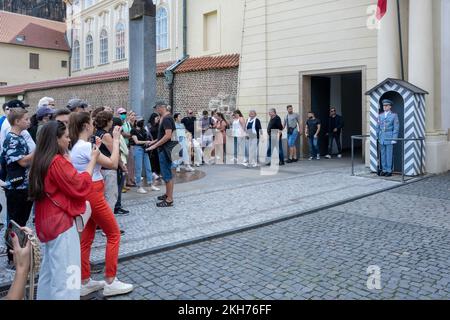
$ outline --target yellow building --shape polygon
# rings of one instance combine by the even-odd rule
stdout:
[[[13,85],[59,78],[67,77],[68,73],[68,69],[69,53],[70,49],[65,39],[65,33],[66,25],[64,23],[17,14],[4,11],[0,11],[0,86]]]

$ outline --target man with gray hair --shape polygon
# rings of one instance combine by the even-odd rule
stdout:
[[[284,158],[284,154],[282,144],[282,135],[283,127],[281,119],[276,113],[276,109],[272,108],[269,111],[270,120],[267,129],[269,142],[268,144],[267,157],[269,162],[265,165],[271,166],[272,146],[272,130],[277,130],[278,134],[277,132],[279,143],[278,147],[279,157],[279,165],[285,165]]]
[[[72,99],[68,101],[67,108],[72,112],[77,112],[75,113],[81,112],[85,112],[88,107],[88,104],[84,101],[80,99]]]

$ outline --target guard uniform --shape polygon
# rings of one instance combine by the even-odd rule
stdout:
[[[399,130],[399,122],[398,115],[389,110],[388,112],[384,112],[379,115],[377,123],[377,135],[380,146],[381,151],[380,153],[382,170],[384,174],[392,174],[393,158],[393,146],[397,142],[387,139],[394,139],[398,138]],[[388,100],[384,100],[382,104],[390,104],[392,107],[392,102]]]

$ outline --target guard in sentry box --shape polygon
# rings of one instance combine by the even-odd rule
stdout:
[[[398,142],[388,139],[394,139],[398,138],[399,128],[399,122],[398,115],[392,112],[391,109],[393,105],[392,101],[387,99],[382,101],[383,107],[384,112],[379,115],[377,123],[377,135],[381,151],[380,153],[381,159],[382,171],[381,175],[386,177],[392,176],[393,156],[393,145]]]

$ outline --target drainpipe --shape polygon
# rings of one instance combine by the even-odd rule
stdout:
[[[183,0],[183,57],[186,57],[187,55],[187,0]]]
[[[180,59],[164,71],[165,81],[169,88],[169,104],[171,107],[171,113],[173,114],[175,113],[174,94],[174,88],[175,70],[183,63],[188,59],[187,50],[187,0],[183,0],[183,55],[181,59]]]

